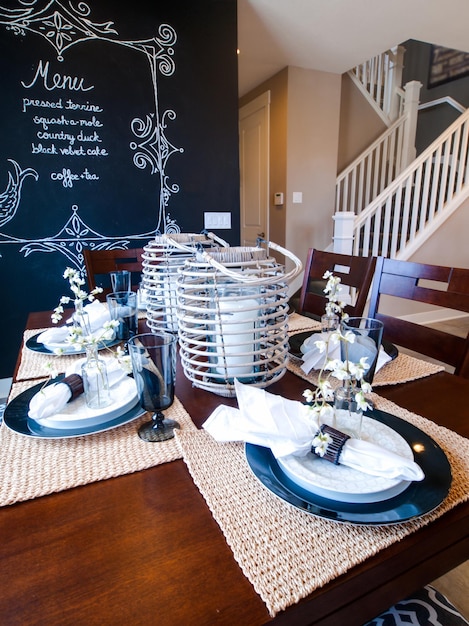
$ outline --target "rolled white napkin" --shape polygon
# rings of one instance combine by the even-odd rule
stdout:
[[[324,338],[321,333],[315,333],[306,339],[303,343],[300,349],[303,354],[301,369],[307,374],[313,369],[320,369],[324,366],[326,357],[325,352],[321,353],[315,344],[316,341],[322,341]],[[385,351],[381,345],[380,348],[375,373],[392,359]],[[340,343],[336,344],[330,343],[328,353],[328,359],[341,359]],[[353,347],[353,343],[349,347],[349,357],[352,362],[356,359],[350,351]],[[359,361],[361,356],[365,355],[362,351],[357,361]],[[368,363],[372,363],[369,358]],[[373,356],[371,352],[369,356]]]
[[[96,339],[100,339],[104,332],[103,327],[104,323],[110,320],[110,314],[107,306],[97,300],[95,300],[82,309],[88,316],[90,329],[92,336]],[[57,327],[50,328],[43,332],[37,337],[37,341],[50,349],[63,348],[70,336],[70,327],[72,320],[70,319],[65,325]]]
[[[105,357],[101,359],[106,365],[106,371],[108,379],[108,383],[110,388],[120,383],[127,375],[120,365],[117,359],[113,357]],[[65,373],[66,377],[74,373],[79,374],[81,373],[81,368],[86,360],[86,358],[75,360],[68,368]]]
[[[38,420],[51,416],[61,410],[71,398],[72,393],[70,389],[66,384],[61,383],[57,383],[44,387],[32,397],[30,401],[28,414],[31,419]]]
[[[376,445],[366,441],[351,438],[346,441],[339,459],[339,463],[348,467],[361,471],[370,475],[388,478],[393,478],[410,481],[421,481],[424,477],[424,473],[418,464],[412,461]]]
[[[67,326],[51,327],[37,336],[37,341],[45,345],[57,344],[61,344],[65,342],[69,336],[70,332],[70,328]]]
[[[86,305],[83,309],[84,312],[88,314],[89,323],[91,332],[95,333],[102,330],[104,323],[110,321],[110,314],[107,306],[103,303],[97,300],[93,300],[90,304]]]
[[[242,441],[270,448],[276,459],[289,455],[304,456],[311,451],[312,442],[318,430],[318,426],[311,418],[311,413],[306,405],[271,394],[262,389],[243,384],[235,379],[235,386],[239,409],[220,405],[203,424],[203,428],[219,442]],[[348,439],[343,448],[339,463],[371,475],[413,481],[422,480],[424,475],[420,467],[413,461],[400,456],[372,443],[354,439]]]
[[[43,419],[51,416],[59,412],[70,400],[72,396],[72,392],[69,386],[62,381],[54,384],[45,386],[31,398],[29,406],[28,416],[35,420]],[[105,359],[109,386],[111,388],[118,385],[126,376],[126,374],[115,358],[111,359]],[[80,374],[81,370],[81,365],[86,359],[81,359],[73,364],[66,372],[66,379],[73,374]]]

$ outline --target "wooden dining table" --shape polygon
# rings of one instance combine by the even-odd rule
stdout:
[[[184,461],[180,459],[144,470],[66,490],[0,508],[0,623],[6,626],[53,625],[209,625],[312,624],[325,626],[360,625],[407,595],[465,561],[469,555],[469,502],[457,505],[439,518],[365,560],[272,618],[265,605],[235,560],[221,530],[192,478]],[[380,396],[469,438],[469,380],[442,372],[410,382],[379,388]],[[193,387],[178,365],[176,389],[177,396],[198,428],[221,402],[236,407],[236,401]],[[288,372],[269,388],[270,392],[298,401],[305,387],[304,380]],[[27,327],[31,329],[47,326],[50,318],[44,312],[29,315]]]

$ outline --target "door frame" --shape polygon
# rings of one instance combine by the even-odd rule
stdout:
[[[242,121],[248,117],[262,110],[263,114],[262,124],[264,133],[262,131],[259,147],[259,151],[260,169],[259,174],[260,209],[264,222],[264,238],[269,241],[270,179],[270,110],[271,92],[268,90],[263,93],[239,109],[240,173],[240,238],[242,243],[248,238],[245,236],[246,230],[244,227],[246,213],[249,209],[244,202],[245,194],[243,190],[246,178],[244,174],[243,152],[242,145]]]

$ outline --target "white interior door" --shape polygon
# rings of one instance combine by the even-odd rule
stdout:
[[[254,246],[258,237],[269,239],[269,155],[270,103],[270,91],[267,91],[240,109],[239,115],[240,193],[241,245],[246,246]]]

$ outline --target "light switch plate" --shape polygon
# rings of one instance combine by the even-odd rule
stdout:
[[[293,197],[292,199],[293,203],[302,203],[303,199],[302,196],[302,192],[293,192]]]
[[[231,212],[204,212],[204,228],[210,230],[231,229]]]

